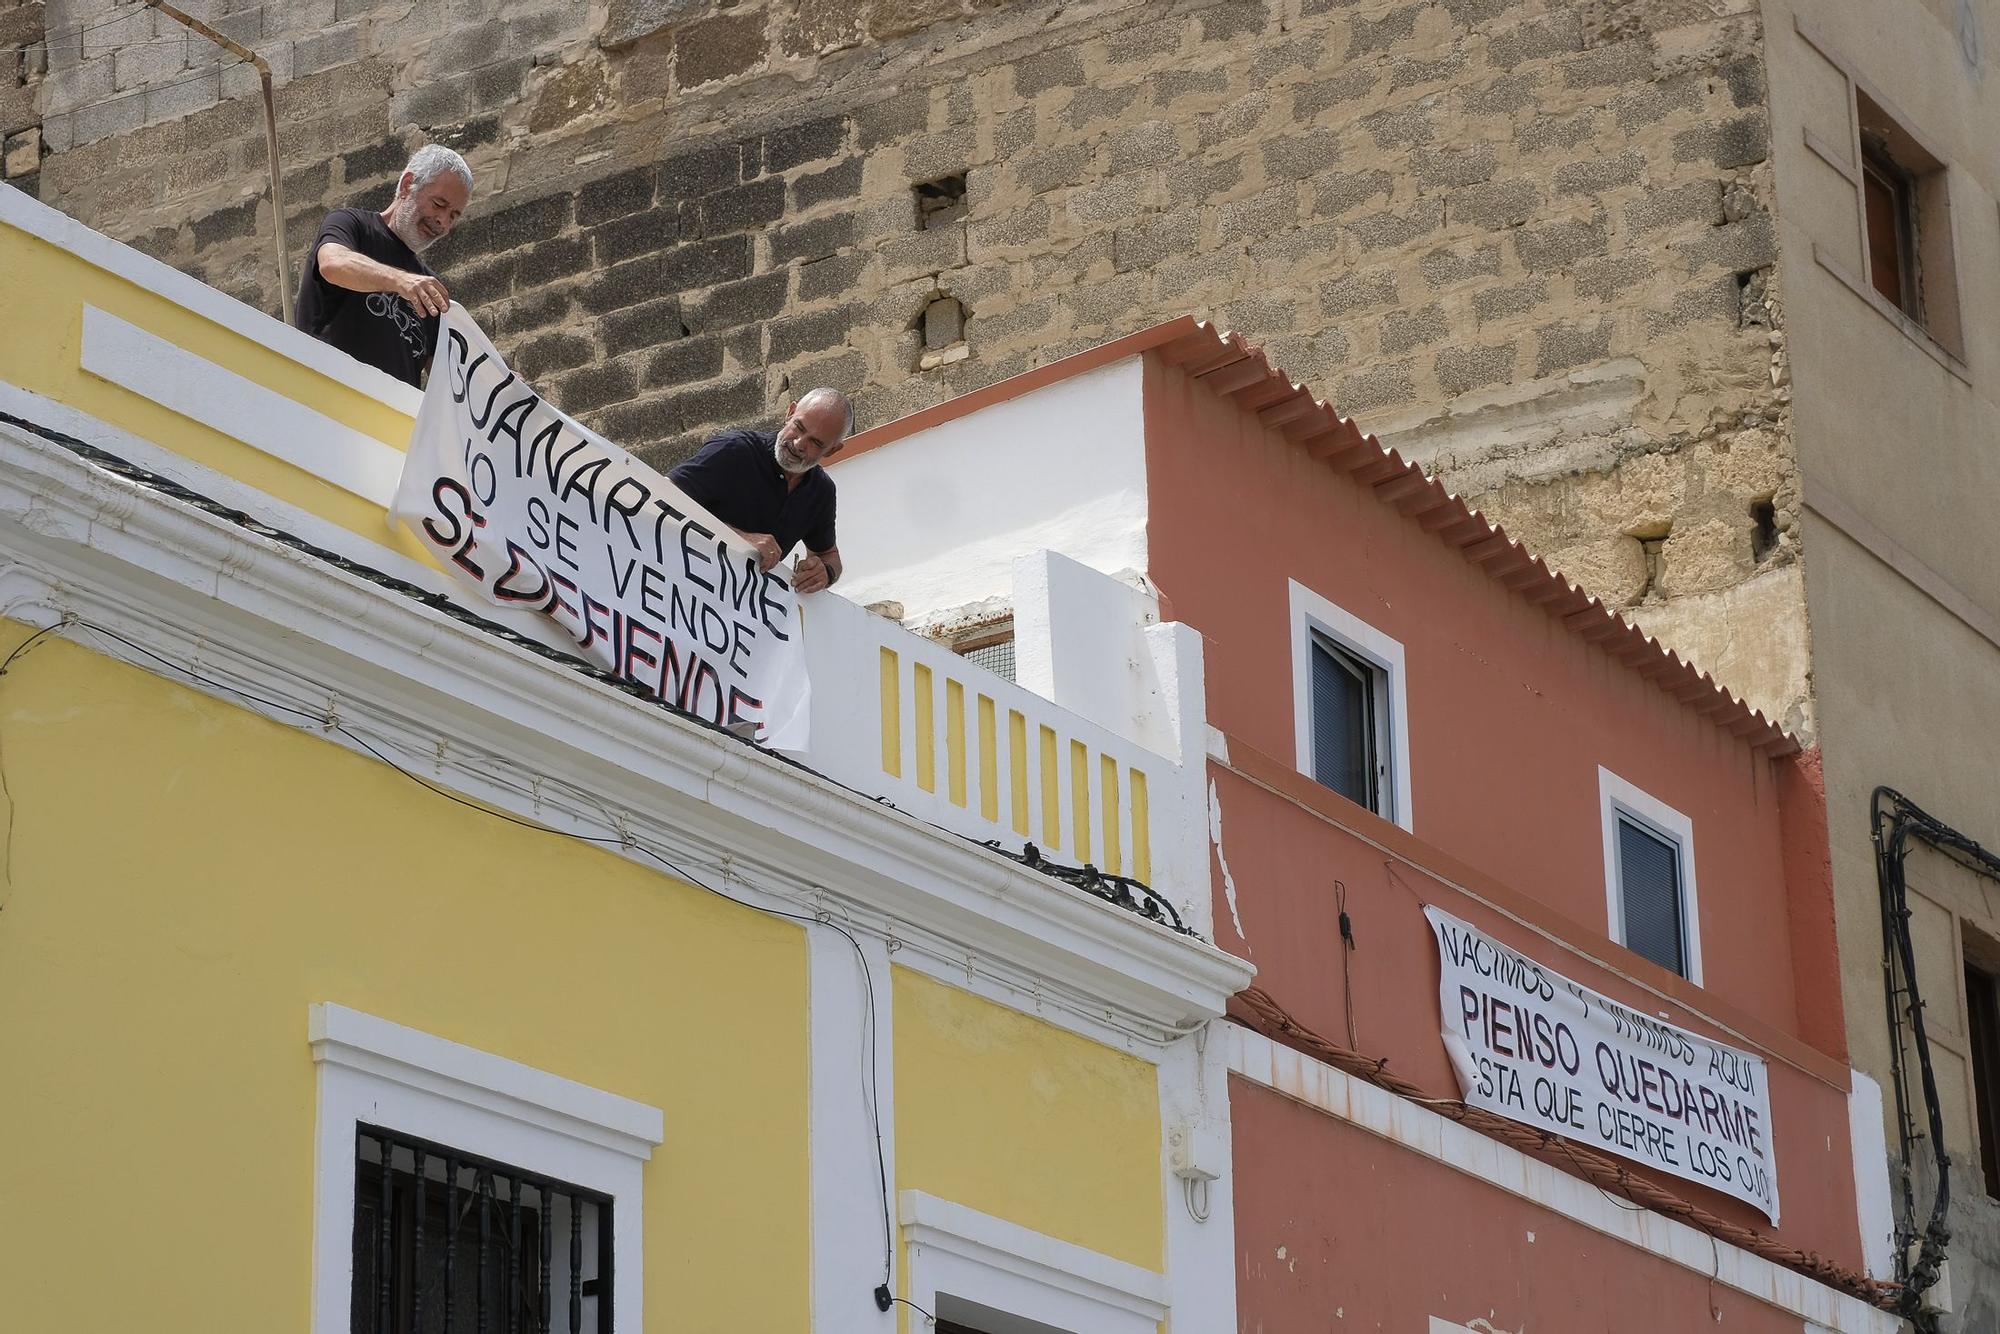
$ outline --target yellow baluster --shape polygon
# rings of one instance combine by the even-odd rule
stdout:
[[[916,781],[923,791],[936,792],[935,694],[932,669],[920,663],[914,666],[916,753]]]
[[[1071,742],[1071,802],[1074,831],[1074,854],[1079,862],[1089,862],[1091,858],[1090,825],[1090,779],[1087,748],[1080,740]]]
[[[884,646],[880,651],[881,734],[881,760],[883,772],[899,779],[902,774],[900,720],[900,687],[898,654]]]
[[[997,822],[999,798],[997,771],[995,701],[990,697],[982,694],[977,697],[977,726],[978,730],[980,813],[982,818],[990,822]]]
[[[946,699],[946,746],[948,799],[955,805],[964,808],[967,804],[967,766],[964,685],[955,679],[947,678],[945,683]]]
[[[1152,873],[1150,857],[1150,817],[1146,773],[1136,769],[1129,769],[1129,779],[1132,827],[1133,877],[1150,886]]]

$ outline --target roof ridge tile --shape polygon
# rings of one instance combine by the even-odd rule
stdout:
[[[1555,568],[1396,449],[1386,447],[1272,361],[1261,347],[1208,321],[1174,322],[1160,328],[1174,333],[1151,348],[1163,360],[1222,396],[1231,398],[1313,458],[1349,474],[1410,521],[1453,548],[1511,594],[1517,594],[1563,624],[1564,628],[1709,721],[1749,741],[1754,750],[1780,755],[1802,749],[1798,740],[1715,678]]]

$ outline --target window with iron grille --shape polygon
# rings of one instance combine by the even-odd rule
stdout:
[[[612,1201],[607,1196],[435,1143],[363,1125],[356,1132],[351,1330],[356,1334],[551,1334],[608,1334],[612,1329]]]
[[[1605,852],[1607,910],[1612,938],[1643,957],[1697,983],[1701,982],[1699,920],[1695,887],[1692,823],[1686,816],[1600,766],[1600,796]]]

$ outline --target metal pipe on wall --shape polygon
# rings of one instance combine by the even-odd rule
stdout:
[[[293,314],[293,295],[290,281],[279,147],[275,118],[274,93],[270,67],[264,58],[198,19],[161,0],[143,0],[147,6],[156,9],[256,68],[260,77],[269,164],[274,235],[282,316],[289,325]]]

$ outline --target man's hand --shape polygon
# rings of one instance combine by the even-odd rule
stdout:
[[[808,554],[795,563],[792,585],[795,593],[802,594],[814,593],[828,587],[833,578],[824,559],[819,554]]]
[[[761,570],[768,571],[781,561],[783,554],[772,535],[737,530],[739,536],[753,548],[759,558]]]
[[[449,306],[451,300],[444,285],[435,277],[414,273],[404,273],[394,290],[422,317],[441,316]]]

